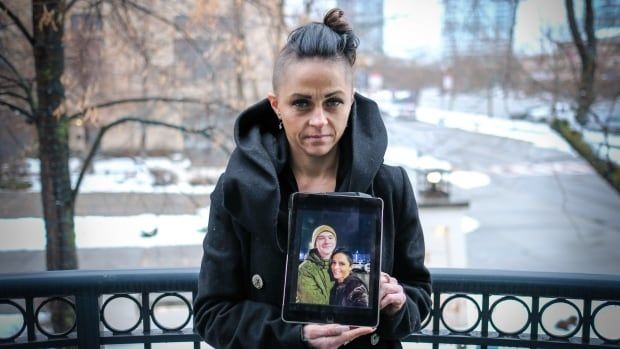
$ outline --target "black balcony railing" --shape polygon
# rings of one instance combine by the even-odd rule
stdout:
[[[200,347],[200,337],[193,332],[191,318],[191,304],[196,291],[197,269],[134,270],[92,271],[79,270],[18,274],[0,274],[0,348],[39,348],[73,346],[81,348],[94,348],[104,345],[137,343],[149,349],[152,343],[173,342],[192,342],[195,349]],[[482,348],[493,346],[540,348],[620,348],[620,275],[567,274],[449,269],[432,269],[433,281],[433,307],[431,315],[424,321],[422,330],[407,337],[404,341],[430,343],[434,347],[444,344],[478,345]],[[119,300],[133,308],[134,320],[125,328],[118,328],[110,318],[124,312],[108,311]],[[172,326],[159,318],[157,309],[174,303],[184,310]],[[61,330],[51,328],[49,316],[52,303],[57,308],[64,306],[68,325]],[[562,309],[574,315],[550,323],[547,318]],[[521,323],[514,328],[514,321]]]

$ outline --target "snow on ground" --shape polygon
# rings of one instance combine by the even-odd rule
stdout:
[[[417,109],[416,116],[417,120],[422,122],[454,128],[462,129],[467,131],[502,137],[528,142],[542,148],[550,148],[571,154],[575,154],[572,148],[546,124],[532,123],[527,121],[493,118],[489,118],[484,115],[421,107]]]
[[[178,157],[167,158],[163,157],[134,158],[124,157],[117,158],[98,159],[93,162],[93,173],[86,173],[80,187],[80,193],[92,193],[103,192],[110,193],[121,192],[154,193],[207,194],[211,193],[220,174],[224,171],[224,167],[194,167],[189,159]],[[40,168],[39,159],[28,159],[28,169],[32,186],[29,191],[40,192],[40,183],[38,179]],[[74,158],[70,159],[70,169],[73,186],[76,182],[82,165],[79,159]]]
[[[161,215],[145,214],[134,216],[75,216],[76,244],[78,248],[137,247],[147,248],[157,246],[198,245],[202,244],[208,221],[208,208],[200,210],[196,215]],[[0,230],[6,234],[0,234],[0,250],[44,250],[46,241],[43,218],[0,219]]]

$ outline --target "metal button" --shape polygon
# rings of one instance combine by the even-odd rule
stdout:
[[[262,289],[263,285],[263,281],[260,275],[256,274],[252,276],[252,282],[253,286],[257,289]]]
[[[380,337],[377,333],[375,333],[371,335],[370,340],[372,346],[376,346],[379,343]]]

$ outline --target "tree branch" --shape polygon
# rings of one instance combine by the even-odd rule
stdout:
[[[157,126],[175,129],[183,133],[198,134],[211,139],[211,132],[216,128],[213,126],[209,126],[200,129],[190,128],[180,125],[171,124],[166,122],[146,119],[130,116],[126,117],[123,117],[103,126],[100,130],[83,164],[75,186],[72,191],[72,198],[71,202],[75,205],[77,195],[82,181],[95,155],[99,148],[102,138],[106,132],[115,127],[124,123],[131,122],[135,122],[150,126]]]
[[[75,4],[78,0],[71,0],[65,7],[65,12],[68,12]]]
[[[21,86],[25,89],[27,89],[27,86],[24,79],[16,68],[10,61],[10,60],[1,53],[0,54],[0,60],[4,61],[9,68],[17,78]]]
[[[32,93],[31,89],[19,72],[15,66],[0,52],[0,60],[4,61],[16,77],[15,79],[1,75],[0,74],[0,78],[13,82],[23,89],[26,95],[28,103],[32,110],[36,109],[34,101],[32,97]]]
[[[28,98],[13,92],[9,91],[1,91],[0,94],[0,96],[5,95],[15,98],[20,99],[28,103],[29,102]]]
[[[596,39],[594,25],[594,12],[592,2],[591,0],[586,0],[585,5],[585,25],[587,41],[587,52],[590,59],[594,60],[596,56]]]
[[[147,15],[152,17],[169,26],[175,29],[179,33],[183,36],[183,38],[192,48],[199,56],[201,60],[205,65],[210,66],[209,62],[203,55],[203,51],[198,45],[194,39],[182,28],[174,22],[154,12],[148,8],[140,5],[130,0],[123,0],[122,3],[126,4]]]
[[[560,50],[563,54],[570,68],[575,83],[578,79],[578,70],[575,64],[574,60],[571,59],[571,53],[568,49],[566,45],[562,45],[560,41],[553,38],[550,30],[545,31],[545,37],[548,41],[554,45],[556,50]],[[551,55],[553,56],[553,52]]]
[[[30,44],[32,46],[34,46],[34,40],[33,36],[29,33],[21,21],[11,10],[7,8],[3,1],[0,1],[0,10],[6,14],[9,17],[22,33]]]
[[[11,110],[20,114],[25,117],[27,122],[32,124],[35,120],[34,116],[30,113],[23,109],[11,103],[1,100],[0,101],[0,105],[7,107]]]
[[[74,114],[69,117],[69,121],[82,117],[88,110],[105,108],[117,105],[135,103],[139,103],[151,101],[173,102],[178,103],[205,104],[200,99],[192,98],[175,98],[171,97],[151,96],[146,97],[140,97],[124,99],[117,100],[86,107],[80,111]]]
[[[0,79],[5,80],[9,82],[13,83],[13,86],[17,86],[21,88],[23,88],[20,81],[16,79],[0,74]]]
[[[570,32],[581,59],[582,62],[585,62],[587,58],[586,57],[587,54],[579,29],[578,29],[575,17],[574,5],[573,0],[565,0],[565,4],[569,26]]]

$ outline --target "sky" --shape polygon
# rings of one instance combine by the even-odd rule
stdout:
[[[386,25],[384,35],[384,47],[385,53],[391,56],[402,58],[437,59],[441,56],[441,38],[443,7],[441,0],[384,0],[384,14],[386,18]],[[518,9],[515,30],[515,52],[532,53],[540,48],[541,33],[546,28],[556,28],[564,26],[566,19],[563,0],[521,0]],[[575,7],[577,11],[582,7],[577,3]]]
[[[384,14],[386,22],[384,30],[384,50],[387,55],[402,58],[414,58],[425,61],[438,60],[441,56],[441,36],[443,9],[442,0],[384,0]],[[515,52],[520,53],[533,53],[540,49],[541,33],[547,28],[551,28],[556,31],[567,24],[563,0],[521,0],[519,4],[515,32]],[[315,11],[314,15],[316,20],[329,9],[337,5],[335,0],[315,1]],[[287,5],[287,13],[300,13],[302,8],[302,0],[288,0]],[[575,8],[578,16],[581,11],[582,6],[580,1],[576,1]]]

